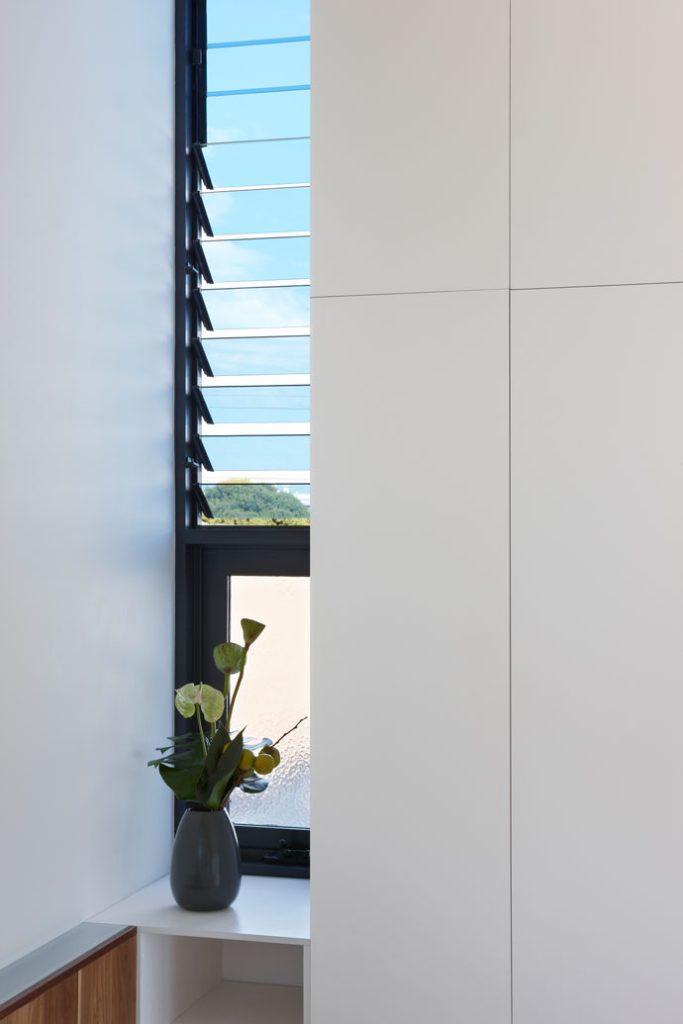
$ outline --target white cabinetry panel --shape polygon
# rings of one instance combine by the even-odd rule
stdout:
[[[427,0],[419,4],[405,0],[345,0],[322,0],[313,4],[312,129],[313,295],[328,295],[507,287],[508,279],[508,0],[461,0],[457,3]]]
[[[312,806],[312,1021],[328,1024],[410,1024],[424,1020],[462,1021],[468,1024],[510,1024],[509,895],[508,430],[508,295],[503,292],[313,300],[313,461],[316,484],[312,558],[314,762]]]
[[[512,565],[513,943],[515,1024],[680,1024],[683,1001],[683,890],[680,883],[683,858],[683,458],[683,286],[545,291],[514,295],[512,310]]]
[[[683,135],[680,129],[683,74],[680,43],[683,36],[683,3],[673,0],[514,0],[512,21],[512,287],[523,287],[683,281],[683,190],[681,182]]]

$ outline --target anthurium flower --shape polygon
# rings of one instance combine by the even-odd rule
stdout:
[[[246,618],[242,618],[241,623],[245,643],[251,645],[265,629],[265,625],[257,621]]]
[[[175,704],[177,710],[184,718],[189,718],[195,715],[197,706],[201,707],[202,714],[207,722],[212,723],[218,721],[223,714],[225,701],[222,693],[213,687],[203,684],[194,684],[190,683],[183,686],[176,691]]]
[[[242,669],[244,662],[244,658],[245,652],[244,647],[233,642],[229,642],[218,645],[214,648],[213,655],[216,666],[222,673],[237,673]]]

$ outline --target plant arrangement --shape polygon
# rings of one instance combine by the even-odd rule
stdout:
[[[277,745],[303,722],[303,718],[276,741],[266,738],[255,740],[244,737],[244,728],[235,733],[232,729],[235,705],[244,677],[250,648],[265,629],[264,624],[247,618],[241,620],[244,643],[226,642],[215,647],[213,653],[215,665],[224,676],[223,692],[204,683],[183,685],[175,693],[175,708],[186,719],[196,719],[196,731],[169,737],[169,745],[156,748],[160,756],[148,762],[148,766],[157,768],[163,780],[179,799],[196,804],[207,810],[221,810],[225,808],[233,791],[238,787],[245,793],[258,794],[268,787],[268,778],[282,761]],[[234,689],[231,693],[231,676],[237,677]]]

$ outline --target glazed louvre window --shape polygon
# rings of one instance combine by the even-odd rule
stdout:
[[[200,230],[193,242],[197,278],[194,296],[199,321],[196,341],[199,369],[195,395],[197,414],[194,454],[199,465],[194,490],[201,525],[307,525],[310,506],[310,444],[309,312],[310,242],[310,46],[308,1],[294,0],[207,0],[206,97],[206,145],[201,147],[201,184],[195,195]]]
[[[197,679],[221,687],[211,652],[215,643],[239,638],[239,617],[247,616],[267,623],[260,651],[255,651],[247,688],[241,697],[244,714],[277,735],[309,712],[310,331],[309,310],[310,244],[310,93],[308,0],[176,0],[176,630],[176,687]],[[229,808],[239,834],[245,871],[302,875],[308,872],[310,738],[306,721],[282,748],[283,764],[266,792],[256,797],[238,793]]]

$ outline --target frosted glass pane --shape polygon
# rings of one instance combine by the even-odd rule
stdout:
[[[253,648],[236,708],[234,721],[241,727],[245,725],[249,735],[267,736],[275,740],[301,717],[309,714],[310,698],[310,579],[301,577],[232,576],[230,582],[229,634],[232,639],[241,640],[240,618],[247,617],[264,622],[267,627]],[[249,795],[240,792],[231,798],[231,814],[235,823],[309,828],[310,824],[310,729],[307,721],[281,743],[282,764],[272,773],[269,788],[262,794]]]

